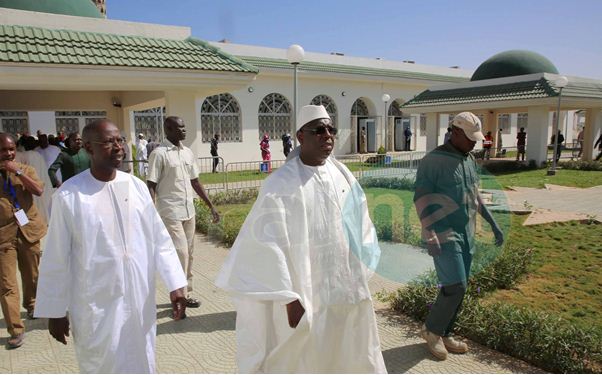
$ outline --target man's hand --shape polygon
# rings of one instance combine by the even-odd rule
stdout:
[[[425,240],[428,253],[431,256],[437,256],[441,254],[442,252],[441,244],[440,243],[437,235],[434,232],[428,236]]]
[[[286,305],[289,325],[292,328],[296,328],[301,319],[305,312],[305,310],[299,300],[296,300]]]
[[[492,225],[492,229],[495,237],[495,245],[497,246],[501,246],[504,242],[504,235],[498,225]]]
[[[8,172],[15,173],[18,169],[18,168],[15,162],[10,160],[6,160],[4,161],[0,161],[0,170],[4,170]]]
[[[170,292],[170,300],[172,305],[172,309],[173,313],[172,316],[174,320],[180,320],[186,317],[185,313],[186,305],[186,298],[184,292],[184,288],[180,288]]]
[[[60,318],[49,318],[48,325],[48,329],[50,334],[58,341],[66,345],[67,345],[66,337],[70,336],[69,335],[69,326],[70,324],[67,316]]]
[[[212,206],[211,211],[213,217],[213,221],[212,221],[214,224],[219,222],[220,220],[220,216],[214,206],[213,208]]]

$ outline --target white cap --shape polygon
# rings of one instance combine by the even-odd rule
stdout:
[[[326,110],[324,106],[320,105],[307,105],[302,107],[298,118],[296,131],[300,130],[306,124],[315,120],[322,119],[331,119]]]
[[[485,138],[482,132],[481,123],[480,119],[474,114],[470,112],[461,112],[454,117],[451,124],[456,127],[461,128],[469,139],[473,141],[481,141],[485,139]]]

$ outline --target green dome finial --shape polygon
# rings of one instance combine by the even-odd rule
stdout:
[[[0,0],[0,8],[8,8],[40,12],[92,18],[104,18],[97,8],[91,0]]]
[[[485,61],[478,67],[471,77],[471,81],[475,81],[498,78],[516,76],[537,73],[549,73],[558,74],[558,70],[550,60],[540,54],[526,50],[511,50],[496,54]]]

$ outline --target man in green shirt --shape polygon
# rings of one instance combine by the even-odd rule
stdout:
[[[86,151],[82,147],[82,139],[79,133],[75,132],[70,134],[67,140],[67,148],[61,151],[56,160],[49,167],[48,172],[52,185],[56,188],[60,187],[63,182],[85,170],[90,168],[90,160]],[[56,173],[60,168],[62,181],[57,178]]]
[[[421,335],[427,342],[429,349],[434,356],[442,360],[447,358],[448,351],[456,353],[466,353],[469,347],[463,342],[454,340],[451,336],[452,330],[466,290],[474,249],[474,239],[476,228],[476,214],[478,213],[490,224],[494,234],[496,245],[500,246],[505,239],[502,232],[479,195],[479,177],[477,172],[475,159],[470,152],[477,142],[484,139],[479,118],[470,112],[463,112],[454,117],[452,124],[452,132],[450,140],[429,153],[422,159],[417,174],[414,201],[422,226],[422,236],[426,244],[429,254],[433,256],[435,268],[440,284],[440,291],[422,328]]]

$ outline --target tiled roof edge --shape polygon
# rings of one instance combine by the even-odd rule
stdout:
[[[249,63],[238,57],[224,51],[210,44],[206,41],[193,37],[187,37],[186,41],[195,45],[197,45],[212,51],[230,60],[235,63],[240,65],[249,72],[256,73],[256,74],[260,71],[257,67]]]

